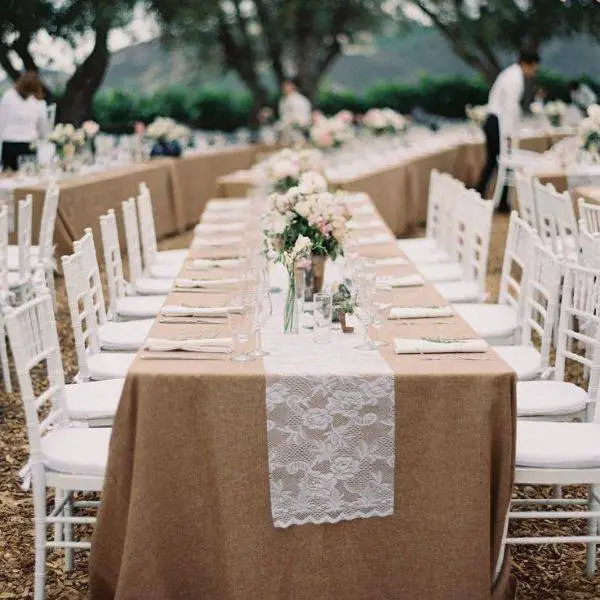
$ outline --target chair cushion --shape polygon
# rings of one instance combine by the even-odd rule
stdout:
[[[144,320],[119,322],[108,322],[98,328],[100,345],[103,350],[122,351],[134,351],[139,349],[143,344],[148,336],[150,330],[154,323],[153,318]]]
[[[118,316],[124,318],[138,319],[155,317],[159,312],[166,299],[166,296],[131,296],[118,299],[116,305],[116,311]]]
[[[435,289],[444,296],[449,303],[469,303],[483,301],[478,285],[474,282],[466,281],[462,281],[458,282],[448,282],[435,284]]]
[[[595,423],[580,423],[529,421],[518,421],[517,430],[516,457],[516,465],[520,467],[571,468],[589,468],[600,467],[600,425]]]
[[[187,258],[189,254],[189,250],[185,249],[176,249],[170,250],[159,251],[156,256],[157,262],[160,263],[170,263],[174,262],[178,263],[183,264]]]
[[[64,473],[95,476],[103,476],[105,472],[111,432],[111,428],[83,428],[71,427],[58,429],[49,432],[41,439],[41,449],[45,465],[49,469]]]
[[[493,350],[515,371],[520,381],[529,381],[537,379],[540,376],[542,367],[540,353],[532,346],[517,345],[515,346],[493,346]]]
[[[113,379],[104,381],[88,382],[78,384],[66,385],[66,401],[70,420],[90,420],[108,418],[114,417],[121,395],[125,379]]]
[[[507,338],[514,334],[517,328],[517,311],[508,305],[500,304],[488,304],[482,303],[476,304],[466,303],[456,305],[455,310],[469,325],[479,336],[485,339],[502,339]]]
[[[566,415],[580,412],[586,408],[588,400],[587,391],[571,383],[556,381],[523,381],[517,383],[517,413],[519,417],[530,416],[541,416]]]
[[[183,267],[183,264],[178,262],[165,262],[161,263],[158,263],[149,268],[149,273],[152,278],[163,279],[172,279],[178,276]]]
[[[124,378],[136,357],[136,353],[118,352],[101,352],[96,354],[91,354],[87,356],[87,364],[91,380],[98,381],[113,379]]]
[[[171,292],[174,283],[173,279],[156,279],[143,277],[136,280],[134,286],[137,293],[141,295],[165,295]]]
[[[444,263],[432,264],[422,264],[418,266],[419,271],[426,280],[433,282],[447,282],[460,281],[463,277],[463,271],[462,267],[459,263],[443,262]]]

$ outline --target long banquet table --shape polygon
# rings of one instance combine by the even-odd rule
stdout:
[[[273,526],[270,504],[265,395],[267,385],[264,359],[238,365],[227,360],[178,360],[157,355],[149,360],[138,357],[128,374],[114,426],[100,514],[94,535],[89,569],[92,600],[286,600],[366,600],[406,598],[424,600],[474,600],[514,598],[514,583],[507,560],[495,586],[492,580],[513,482],[515,427],[515,374],[492,350],[479,355],[445,355],[435,361],[421,355],[398,355],[388,346],[379,351],[393,374],[395,393],[394,515],[317,525],[307,524],[280,529]],[[383,339],[391,342],[394,337],[473,337],[473,331],[456,315],[447,319],[423,319],[415,322],[387,321],[382,328]],[[172,338],[203,335],[228,336],[227,325],[175,324],[158,321],[153,326],[151,337]],[[431,305],[445,303],[431,285],[393,290],[393,306]],[[173,292],[168,297],[166,305],[223,306],[228,294]],[[331,344],[317,355],[326,362],[345,351],[351,360],[359,361],[359,353],[351,349],[360,337],[333,331]],[[390,241],[360,247],[362,256],[374,258],[400,255],[389,229],[374,211]],[[190,258],[213,258],[238,255],[239,247],[190,250]],[[298,342],[296,336],[273,334],[265,343],[272,352]],[[410,265],[378,268],[381,275],[408,275],[416,270]],[[215,277],[213,273],[185,268],[182,277]],[[238,220],[246,220],[243,208]],[[310,364],[310,352],[303,358]]]

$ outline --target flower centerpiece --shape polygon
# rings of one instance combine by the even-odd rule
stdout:
[[[487,117],[487,107],[484,105],[466,105],[465,109],[465,113],[467,117],[471,122],[479,127],[483,126],[484,123]]]
[[[341,147],[346,143],[354,138],[354,131],[352,127],[353,115],[348,111],[342,111],[330,119],[320,115],[315,118],[309,132],[309,139],[312,145],[322,150],[327,150]]]
[[[265,161],[262,165],[266,178],[271,189],[276,192],[283,193],[298,185],[301,175],[307,172],[322,172],[324,168],[324,162],[322,153],[318,150],[310,149],[295,150],[289,149],[284,149],[274,154]]]
[[[179,157],[187,144],[190,136],[189,129],[170,118],[163,117],[159,117],[147,127],[144,135],[154,143],[151,153],[152,157],[164,156]]]
[[[594,104],[587,108],[587,118],[583,119],[579,126],[579,136],[581,143],[581,149],[595,162],[600,162],[600,105]]]
[[[329,193],[325,179],[319,173],[308,172],[301,175],[298,185],[281,194],[275,193],[270,197],[271,209],[266,219],[267,223],[265,230],[266,239],[278,260],[282,260],[283,254],[294,247],[298,238],[302,235],[311,241],[311,263],[306,275],[306,298],[311,301],[313,295],[322,289],[324,278],[325,261],[328,256],[334,260],[343,253],[343,244],[347,231],[347,224],[350,214],[342,195]]]
[[[95,144],[95,140],[100,130],[100,127],[98,123],[92,120],[88,120],[83,123],[81,128],[85,135],[86,144],[93,157],[96,152]]]
[[[375,135],[392,135],[400,133],[406,130],[408,124],[406,118],[402,115],[388,108],[382,109],[370,109],[364,116],[362,122],[363,126],[369,131]]]
[[[53,143],[56,149],[56,153],[63,164],[63,168],[67,168],[79,150],[85,146],[86,140],[86,136],[83,129],[78,129],[69,123],[58,123],[50,134],[48,140]]]
[[[287,272],[288,276],[288,287],[284,309],[284,332],[297,334],[299,329],[299,318],[302,311],[304,275],[305,274],[301,271],[307,262],[312,246],[310,239],[300,234],[291,248],[280,254],[280,260]]]
[[[567,105],[563,102],[559,100],[555,100],[557,101],[547,102],[544,106],[544,113],[553,127],[560,127],[563,119],[566,114],[567,110]]]

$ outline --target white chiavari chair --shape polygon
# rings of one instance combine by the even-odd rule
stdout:
[[[550,353],[552,341],[552,333],[558,319],[560,300],[560,289],[564,263],[548,249],[539,244],[534,247],[527,283],[523,317],[520,325],[521,333],[520,343],[512,346],[493,346],[495,352],[513,368],[521,382],[539,379],[548,379],[552,373],[550,365]],[[540,351],[536,347],[536,336],[540,341]]]
[[[8,220],[8,207],[5,205],[0,208],[0,357],[5,391],[12,394],[12,383],[10,374],[4,317],[4,310],[11,305],[11,297],[8,280],[7,252],[8,246],[9,227]]]
[[[145,275],[158,278],[172,279],[178,275],[187,257],[188,251],[184,249],[158,252],[154,215],[150,192],[146,184],[142,182],[139,187],[139,194],[137,198],[137,207],[140,229],[140,233]]]
[[[487,297],[486,286],[486,281],[491,230],[494,207],[491,201],[483,200],[475,190],[466,190],[463,198],[457,203],[456,214],[456,222],[460,225],[454,230],[458,240],[456,247],[458,253],[456,257],[462,268],[462,276],[460,281],[442,282],[435,284],[436,289],[451,303],[463,303],[484,302]]]
[[[28,195],[25,200],[20,200],[18,204],[18,231],[17,235],[18,241],[18,271],[9,271],[7,277],[10,291],[14,293],[19,302],[25,301],[31,297],[32,291],[33,273],[31,267],[31,247],[32,225],[32,196]],[[8,265],[8,255],[7,257],[7,267]]]
[[[587,535],[570,535],[533,537],[516,535],[512,537],[505,536],[504,544],[536,544],[585,543],[587,547],[587,571],[590,576],[596,569],[596,545],[600,540],[597,521],[600,517],[598,489],[600,485],[600,411],[596,411],[591,422],[561,422],[526,420],[518,420],[517,432],[515,484],[559,486],[570,485],[586,486],[588,490],[588,499],[546,498],[524,499],[513,499],[507,521],[550,519],[585,519],[589,522]],[[600,303],[600,271],[568,263],[565,268],[561,313],[559,344],[559,353],[586,366],[590,372],[587,397],[587,407],[593,407],[597,400],[600,375],[600,332],[598,310]],[[594,335],[587,335],[572,329],[571,324],[576,318],[595,322]],[[582,342],[592,350],[589,357],[582,357],[569,350],[575,342]],[[559,510],[539,511],[540,506],[555,507]],[[518,506],[531,507],[535,510],[513,510]],[[564,507],[579,507],[579,510],[560,510]]]
[[[89,283],[85,276],[84,259],[80,251],[72,255],[62,257],[62,265],[68,301],[74,336],[76,353],[79,369],[75,382],[82,382],[92,380],[97,381],[124,378],[135,357],[135,353],[102,351],[98,329],[98,318]]]
[[[579,235],[578,226],[573,207],[572,200],[567,191],[559,194],[551,184],[543,185],[535,178],[533,184],[536,205],[538,213],[539,228],[538,230],[542,243],[548,247],[561,258],[571,261],[577,261],[579,250]]]
[[[482,337],[490,344],[511,345],[518,341],[520,332],[519,325],[522,319],[526,291],[527,279],[532,257],[533,244],[537,238],[535,231],[513,210],[510,217],[509,226],[500,281],[500,286],[498,302],[494,304],[486,303],[474,303],[456,304],[453,309]]]
[[[117,322],[108,320],[94,241],[92,231],[88,228],[82,238],[74,243],[74,253],[81,253],[84,278],[88,285],[93,304],[94,314],[96,320],[99,342],[102,350],[119,351],[133,351],[139,349],[144,343],[153,324],[152,319]],[[65,282],[68,287],[69,283],[65,274]]]
[[[579,263],[583,266],[595,269],[600,269],[600,235],[589,228],[589,221],[582,218],[579,222],[579,240],[580,252]]]
[[[141,250],[137,216],[136,203],[134,197],[122,202],[122,207],[123,213],[129,269],[129,279],[132,287],[135,293],[141,295],[165,295],[169,293],[173,286],[173,279],[164,279],[145,277],[143,271]]]
[[[586,202],[583,198],[578,198],[579,219],[584,221],[589,232],[593,234],[600,234],[600,205]]]
[[[166,296],[145,296],[127,295],[132,292],[130,284],[124,278],[116,218],[114,210],[110,209],[107,214],[100,217],[100,224],[106,273],[109,302],[108,316],[112,319],[123,320],[151,318],[156,316],[164,303]]]
[[[73,525],[94,525],[95,517],[78,515],[79,509],[97,508],[99,502],[78,500],[75,495],[80,492],[101,492],[107,460],[111,428],[70,427],[63,370],[51,299],[47,293],[17,308],[9,311],[6,317],[6,324],[15,361],[22,400],[25,409],[29,447],[29,462],[20,473],[32,486],[34,513],[35,555],[34,600],[43,600],[45,593],[45,562],[48,549],[64,548],[67,571],[73,567],[73,550],[90,549],[89,542],[73,540]],[[31,372],[36,367],[46,368],[49,386],[42,392],[36,395]],[[55,490],[54,509],[47,510],[47,494],[49,489]],[[52,541],[47,540],[47,528],[54,525],[55,535]]]
[[[533,187],[533,182],[532,178],[521,172],[514,173],[518,205],[518,211],[520,216],[529,226],[535,230],[539,229],[538,215]]]

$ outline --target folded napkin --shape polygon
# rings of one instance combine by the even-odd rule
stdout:
[[[362,193],[346,193],[342,196],[342,200],[346,203],[345,204],[349,206],[354,205],[361,205],[369,202],[369,195]]]
[[[184,289],[200,288],[202,289],[221,288],[236,285],[240,283],[240,278],[208,279],[190,279],[180,278],[175,280],[175,288]]]
[[[424,354],[431,353],[435,354],[442,353],[482,353],[487,351],[489,345],[482,339],[454,339],[432,338],[409,339],[403,338],[394,338],[395,353],[400,354]]]
[[[241,216],[239,211],[216,211],[214,212],[204,212],[202,215],[202,222],[205,223],[217,224],[222,223],[235,223],[239,222]]]
[[[376,266],[384,267],[387,266],[401,266],[410,264],[409,261],[401,257],[397,256],[398,257],[393,257],[377,259],[374,261]]]
[[[161,307],[161,315],[171,317],[226,317],[228,313],[240,312],[241,308],[232,307],[196,307],[180,305],[170,305]]]
[[[242,237],[232,237],[228,237],[210,238],[209,239],[203,238],[196,238],[192,243],[192,248],[205,247],[237,246],[243,241]]]
[[[177,340],[160,338],[147,338],[144,349],[148,351],[155,352],[185,351],[192,352],[223,353],[230,353],[232,348],[232,340],[228,338],[202,339],[203,338]]]
[[[383,226],[382,222],[378,219],[374,219],[362,221],[354,221],[352,220],[348,222],[348,229],[353,230],[360,230],[378,228],[382,228]]]
[[[372,214],[375,212],[373,205],[369,204],[361,204],[363,205],[359,205],[351,207],[351,212],[353,215],[357,215]]]
[[[415,274],[402,277],[378,277],[376,283],[377,287],[381,289],[390,288],[412,287],[416,287],[424,285],[424,280],[422,276],[418,274]]]
[[[204,212],[226,212],[246,208],[249,204],[249,200],[245,199],[227,199],[225,200],[216,201],[214,200],[209,202]]]
[[[203,259],[194,259],[187,264],[188,268],[201,270],[202,269],[225,268],[233,268],[237,267],[241,265],[241,260],[237,259],[223,259],[219,260]]]
[[[389,315],[389,319],[417,319],[424,318],[449,317],[454,315],[454,309],[450,305],[446,306],[417,306],[392,308]]]
[[[242,222],[222,223],[218,224],[212,223],[202,223],[197,224],[194,230],[194,234],[205,233],[224,233],[241,232],[245,230],[248,224]]]
[[[370,236],[358,238],[355,242],[356,245],[361,246],[365,246],[389,243],[393,241],[391,237],[388,233],[381,233]]]

